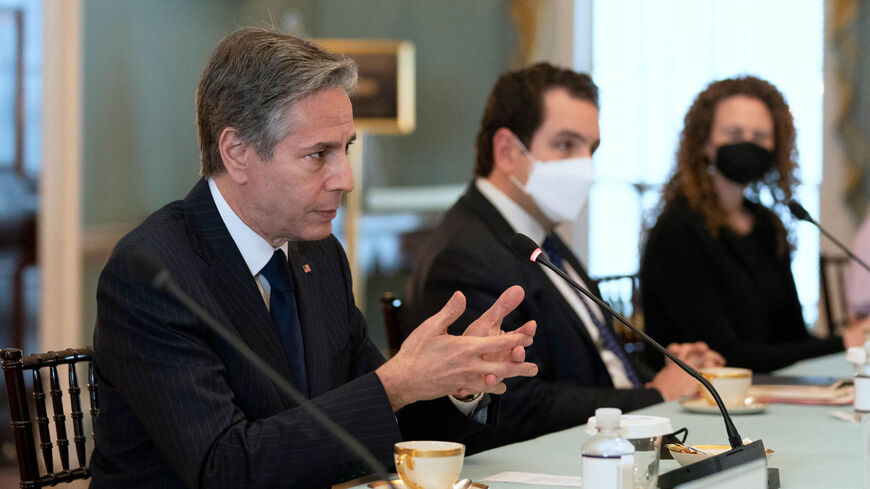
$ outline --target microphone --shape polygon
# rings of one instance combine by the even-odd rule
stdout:
[[[604,301],[588,291],[560,269],[547,260],[542,251],[535,242],[528,237],[520,233],[516,233],[510,240],[510,245],[518,255],[531,261],[542,265],[554,271],[574,288],[603,308],[656,349],[672,360],[682,369],[701,383],[710,393],[715,400],[725,420],[726,429],[731,447],[736,448],[743,445],[742,438],[738,433],[718,393],[709,381],[693,368],[682,361],[614,310]]]
[[[659,487],[669,487],[705,476],[757,459],[766,457],[761,439],[745,445],[716,389],[696,370],[678,358],[612,308],[607,303],[590,292],[549,261],[535,242],[524,234],[515,233],[510,240],[510,245],[519,257],[544,266],[552,270],[579,292],[593,301],[627,327],[641,337],[644,341],[669,358],[683,370],[702,384],[709,392],[714,399],[723,417],[731,450],[665,474],[670,477],[659,478]],[[702,468],[699,464],[705,464]]]
[[[826,236],[830,240],[839,248],[846,253],[848,257],[860,265],[861,267],[870,272],[870,266],[853,253],[852,251],[833,236],[815,220],[811,216],[807,210],[799,203],[795,199],[788,202],[788,207],[791,213],[796,219],[808,222],[812,224],[818,228],[822,234]]]
[[[165,291],[171,295],[229,344],[247,360],[262,374],[269,378],[285,394],[289,397],[348,449],[363,461],[380,480],[386,481],[392,489],[396,489],[385,468],[370,451],[343,428],[332,420],[304,396],[290,383],[259,356],[245,343],[185,293],[172,278],[167,268],[151,254],[141,249],[133,249],[128,258],[128,262],[136,275],[154,289]]]

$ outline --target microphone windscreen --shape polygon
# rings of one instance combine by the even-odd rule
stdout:
[[[147,251],[140,249],[135,249],[128,255],[128,262],[136,275],[143,281],[157,288],[162,280],[162,272],[165,276],[165,268],[160,261]]]
[[[793,216],[798,219],[810,222],[813,222],[813,220],[808,212],[801,204],[794,200],[792,200],[788,203],[788,207]]]
[[[525,235],[520,233],[515,233],[510,240],[510,246],[520,258],[527,260],[531,259],[532,255],[539,247],[532,239]]]

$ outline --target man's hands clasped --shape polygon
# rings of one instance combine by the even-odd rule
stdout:
[[[395,356],[376,370],[395,411],[415,401],[433,399],[450,394],[460,397],[479,392],[502,394],[506,389],[503,379],[518,376],[530,377],[537,374],[537,365],[525,361],[525,348],[532,344],[537,324],[532,320],[508,334],[501,330],[502,320],[521,303],[524,293],[522,287],[514,286],[507,289],[486,312],[469,325],[462,336],[448,335],[447,328],[465,312],[466,303],[464,295],[457,291],[439,312],[425,321],[411,333]]]
[[[668,358],[665,367],[659,371],[646,387],[658,389],[665,401],[677,399],[683,396],[692,395],[697,392],[697,381]],[[725,359],[717,352],[710,349],[706,343],[702,342],[692,343],[673,343],[668,346],[668,350],[678,358],[692,367],[699,370],[705,368],[720,367],[725,365]]]

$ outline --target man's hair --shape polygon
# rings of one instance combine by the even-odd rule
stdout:
[[[476,162],[474,170],[475,175],[484,177],[489,176],[493,168],[493,138],[496,131],[503,127],[511,130],[528,148],[534,134],[544,120],[544,112],[543,97],[545,92],[554,88],[563,88],[574,97],[591,102],[597,109],[598,105],[598,88],[588,75],[557,67],[547,63],[539,63],[522,69],[505,73],[499,77],[488,99],[481,122],[476,143]]]
[[[349,58],[323,50],[308,41],[263,29],[245,28],[232,33],[216,47],[202,75],[196,95],[196,109],[201,155],[201,174],[207,177],[225,172],[219,149],[219,137],[226,126],[236,129],[241,139],[253,145],[262,160],[272,159],[274,146],[283,139],[291,128],[286,116],[293,102],[324,88],[341,88],[350,94],[356,86],[358,74],[355,62]]]

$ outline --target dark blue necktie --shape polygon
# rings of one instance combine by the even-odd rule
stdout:
[[[273,256],[260,272],[267,280],[270,286],[270,314],[276,327],[284,349],[289,359],[297,388],[307,397],[309,393],[305,363],[304,348],[300,322],[298,317],[294,291],[293,280],[288,267],[288,262],[283,250],[279,249],[274,252]]]
[[[642,384],[638,375],[628,358],[622,346],[616,338],[614,333],[594,312],[585,298],[580,292],[575,290],[581,302],[586,309],[593,323],[598,331],[604,347],[611,351],[621,362],[628,378],[635,387],[641,387]],[[552,264],[564,272],[567,273],[562,256],[560,252],[560,239],[553,233],[549,233],[541,245],[541,248],[549,258]]]

